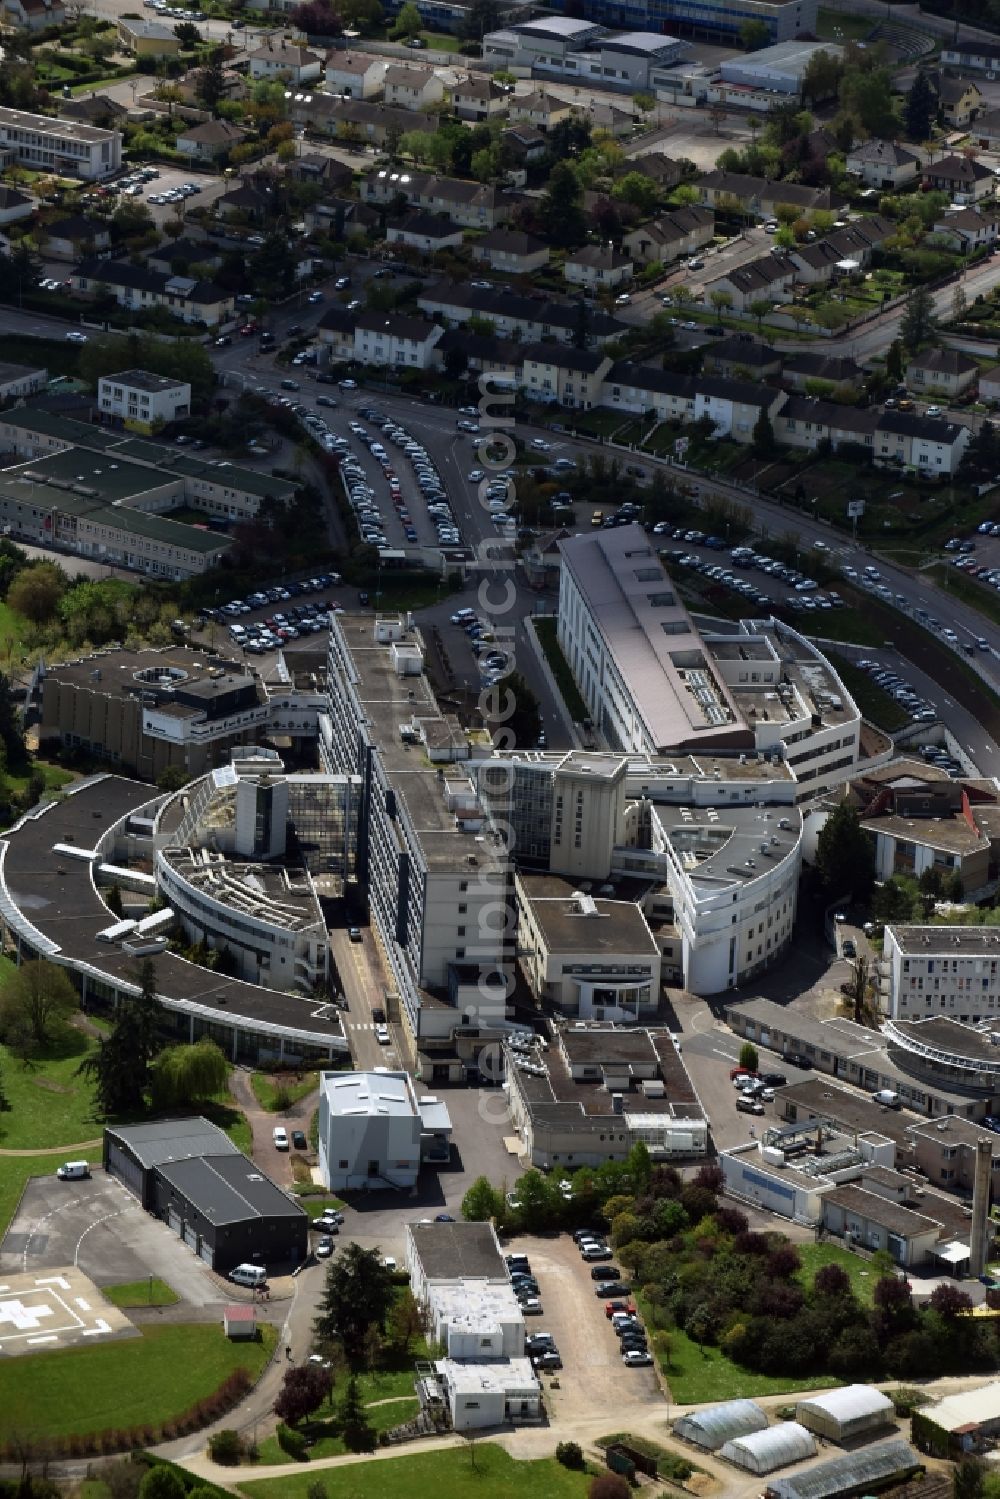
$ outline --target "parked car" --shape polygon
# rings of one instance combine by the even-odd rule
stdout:
[[[302,1130],[293,1129],[291,1137],[293,1147],[298,1150],[304,1150],[308,1149],[308,1142],[305,1134]]]
[[[287,1133],[284,1127],[278,1126],[274,1126],[272,1133],[273,1143],[275,1148],[280,1151],[287,1151],[289,1148],[289,1141]]]

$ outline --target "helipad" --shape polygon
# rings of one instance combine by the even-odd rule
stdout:
[[[0,1276],[0,1355],[9,1356],[84,1345],[107,1338],[138,1334],[132,1323],[119,1309],[107,1301],[90,1279],[72,1266],[35,1274],[27,1273]]]

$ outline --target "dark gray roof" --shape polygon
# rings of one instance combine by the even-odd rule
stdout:
[[[756,339],[744,334],[734,334],[717,342],[712,348],[706,349],[706,359],[710,359],[711,363],[733,362],[751,368],[766,368],[780,365],[784,357],[782,353]]]
[[[960,424],[913,413],[907,413],[896,411],[887,411],[880,415],[878,426],[880,430],[908,436],[924,438],[931,441],[953,445],[966,428]]]
[[[164,1119],[151,1122],[109,1127],[105,1134],[127,1145],[145,1169],[208,1154],[217,1157],[239,1155],[238,1149],[223,1131],[204,1117],[190,1117],[177,1119]]]
[[[180,279],[168,273],[153,270],[124,261],[108,260],[87,260],[79,262],[73,274],[97,283],[127,287],[165,295],[170,289],[170,283]],[[210,281],[185,280],[183,287],[178,287],[175,294],[194,304],[214,304],[231,300],[232,295]]]
[[[487,317],[496,316],[570,329],[575,328],[578,316],[576,299],[560,301],[550,296],[536,298],[513,294],[505,290],[484,290],[461,283],[443,281],[426,288],[418,296],[418,305],[453,305]],[[588,334],[600,338],[614,337],[625,331],[626,325],[605,313],[591,309],[588,321]]]
[[[531,343],[522,349],[522,359],[526,362],[535,362],[590,373],[595,372],[607,357],[600,351],[583,350],[559,343]]]
[[[448,1280],[462,1277],[507,1280],[506,1266],[499,1252],[492,1224],[475,1222],[456,1223],[410,1224],[410,1231],[415,1249],[428,1280]]]
[[[693,399],[700,382],[693,376],[620,360],[612,366],[606,377],[606,382]]]
[[[788,395],[780,413],[780,418],[783,422],[789,420],[803,421],[844,431],[852,431],[861,435],[874,432],[881,425],[879,412],[871,408],[863,409],[802,395]]]
[[[420,235],[429,238],[443,239],[461,233],[461,228],[446,214],[437,214],[427,211],[416,210],[390,222],[388,228],[396,231]]]
[[[810,1467],[785,1478],[768,1478],[767,1491],[778,1499],[834,1499],[846,1493],[859,1494],[871,1493],[884,1487],[890,1479],[899,1478],[924,1466],[920,1457],[902,1438],[863,1448]]]
[[[302,1207],[291,1199],[252,1162],[238,1152],[220,1155],[201,1155],[160,1166],[158,1173],[214,1225],[241,1223],[253,1219],[281,1217],[302,1218],[306,1216]]]

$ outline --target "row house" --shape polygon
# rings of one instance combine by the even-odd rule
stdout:
[[[707,285],[706,292],[709,297],[716,291],[729,293],[734,310],[747,312],[753,303],[763,300],[783,303],[791,300],[793,285],[797,277],[797,267],[791,256],[776,251],[763,256],[740,267],[736,267]]]
[[[289,118],[296,127],[307,129],[312,133],[350,142],[361,142],[382,148],[390,137],[411,131],[433,133],[437,130],[439,122],[436,116],[365,99],[315,94],[293,96],[289,101]]]
[[[574,343],[580,332],[580,316],[578,303],[557,301],[550,297],[519,295],[504,291],[474,287],[466,283],[443,281],[422,289],[418,296],[418,308],[429,316],[439,317],[452,324],[463,324],[473,317],[489,321],[495,333],[502,338],[519,338],[526,342],[536,342],[551,338],[564,343]],[[628,326],[599,309],[588,307],[585,326],[587,346],[621,335]]]
[[[601,353],[553,343],[536,343],[523,348],[521,356],[520,385],[527,399],[556,404],[575,409],[587,410],[602,403],[603,383],[612,363],[609,357]]]
[[[978,249],[992,247],[998,239],[998,220],[996,208],[988,203],[979,208],[966,207],[945,214],[933,224],[933,235],[964,255]],[[1000,110],[997,117],[1000,122]]]
[[[912,357],[907,364],[905,372],[906,384],[921,397],[942,396],[953,400],[975,385],[979,374],[979,367],[975,359],[959,350],[948,348],[932,348]]]
[[[879,466],[910,468],[926,476],[952,476],[957,470],[971,436],[969,427],[949,421],[896,411],[880,413],[873,461]]]
[[[844,200],[829,189],[782,182],[775,182],[749,175],[716,170],[701,177],[695,185],[702,203],[713,207],[736,208],[748,216],[763,217],[772,216],[780,205],[796,208],[801,215],[820,210],[832,210],[841,206]]]
[[[461,247],[463,240],[463,230],[445,214],[436,214],[417,209],[386,225],[386,240],[391,245],[402,244],[427,255],[443,249]]]
[[[108,260],[88,260],[78,264],[72,272],[71,283],[74,292],[91,300],[104,293],[111,293],[120,306],[136,311],[161,306],[188,324],[218,325],[235,314],[234,295],[211,282],[151,270],[127,262]]]
[[[618,289],[632,280],[634,268],[632,260],[609,245],[588,245],[568,256],[564,262],[563,273],[567,283],[593,293]]]
[[[341,53],[332,50],[327,56],[325,67],[326,90],[334,94],[363,99],[369,99],[382,90],[386,71],[388,65],[385,59],[364,53]]]
[[[451,97],[452,110],[459,119],[477,122],[487,121],[505,113],[509,97],[508,92],[491,78],[470,77],[453,86]]]
[[[475,260],[486,263],[495,272],[516,275],[525,275],[540,269],[548,263],[550,253],[548,245],[542,240],[528,233],[498,227],[472,243],[472,255]]]
[[[715,230],[715,216],[713,210],[705,206],[693,205],[663,214],[656,219],[633,230],[623,238],[622,248],[632,259],[646,265],[656,262],[666,262],[693,255],[713,240]]]
[[[508,219],[517,199],[494,186],[443,176],[385,168],[370,174],[363,181],[360,189],[362,202],[372,205],[387,205],[404,196],[410,206],[449,216],[455,223],[469,229],[493,229]]]
[[[786,446],[814,450],[823,442],[828,442],[835,449],[844,444],[861,444],[873,453],[879,414],[875,409],[861,409],[831,401],[791,393],[778,414],[774,426],[776,441]]]
[[[354,358],[366,364],[423,369],[430,368],[432,350],[444,332],[439,326],[421,319],[396,313],[366,312],[358,316],[354,330]]]
[[[421,67],[409,67],[402,65],[391,65],[386,68],[383,80],[384,99],[387,105],[414,111],[421,111],[440,103],[444,98],[445,90],[443,81],[433,69]]]

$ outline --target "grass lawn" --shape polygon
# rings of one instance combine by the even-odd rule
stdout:
[[[322,1472],[322,1480],[329,1499],[411,1499],[418,1494],[432,1494],[438,1499],[508,1499],[515,1493],[522,1499],[583,1499],[590,1476],[564,1468],[552,1458],[529,1462],[514,1461],[499,1445],[479,1441],[464,1448],[422,1453],[418,1449],[396,1460],[359,1463]],[[279,1478],[238,1484],[238,1491],[252,1499],[306,1499],[308,1485],[315,1480],[307,1470]]]
[[[142,1306],[168,1306],[176,1304],[180,1298],[167,1283],[155,1276],[143,1280],[115,1285],[102,1288],[103,1294],[115,1305],[120,1308],[128,1308]]]
[[[421,584],[408,580],[396,582],[384,573],[380,585],[370,582],[367,586],[373,604],[376,608],[414,611],[432,606],[442,601],[451,591],[445,582]]]
[[[6,333],[0,336],[0,360],[26,364],[34,368],[42,367],[47,368],[50,378],[56,375],[77,376],[79,365],[78,346],[61,340],[36,338],[26,335]],[[87,85],[85,90],[89,92],[91,86]]]
[[[580,723],[589,716],[589,711],[575,682],[571,669],[557,640],[557,626],[554,617],[541,616],[533,619],[532,623],[539,642],[570,716],[574,722]]]
[[[17,1434],[59,1436],[146,1425],[156,1426],[184,1412],[217,1389],[232,1371],[244,1366],[256,1380],[272,1352],[278,1333],[264,1323],[261,1341],[251,1344],[230,1342],[218,1324],[148,1326],[142,1336],[93,1346],[22,1356],[0,1365],[0,1441]]]
[[[5,1149],[42,1149],[69,1145],[100,1137],[102,1129],[94,1114],[92,1080],[77,1075],[79,1067],[94,1046],[79,1030],[67,1028],[64,1037],[50,1048],[49,1054],[26,1063],[11,1054],[7,1046],[0,1046],[0,1068],[11,1111],[0,1115],[0,1145]],[[14,967],[7,958],[0,960],[0,987]]]
[[[387,1431],[415,1417],[419,1410],[419,1399],[414,1395],[391,1398],[383,1403],[367,1404],[367,1415],[369,1423],[376,1432]],[[302,1429],[311,1435],[316,1432],[316,1439],[309,1449],[309,1460],[344,1454],[347,1450],[342,1438],[336,1431],[336,1422],[319,1422],[314,1424],[311,1433],[308,1424]],[[259,1444],[259,1461],[263,1464],[293,1463],[297,1461],[281,1448],[275,1435]],[[323,1434],[329,1426],[333,1428],[333,1434]],[[335,1387],[334,1393],[334,1406],[339,1394]]]
[[[832,1387],[840,1382],[828,1374],[801,1379],[760,1374],[737,1365],[730,1360],[716,1347],[699,1347],[679,1329],[669,1331],[669,1360],[660,1359],[675,1404],[685,1405]]]
[[[252,1089],[257,1101],[264,1109],[275,1112],[281,1107],[289,1106],[276,1101],[279,1089],[286,1093],[291,1104],[296,1103],[316,1088],[318,1075],[310,1072],[297,1081],[294,1074],[274,1075],[255,1071],[251,1078]]]
[[[886,633],[870,621],[862,610],[848,606],[834,611],[825,611],[821,614],[792,614],[787,611],[778,611],[807,636],[875,647],[883,646],[886,641]]]
[[[863,716],[878,727],[890,733],[902,729],[911,722],[909,714],[892,696],[871,679],[868,673],[835,652],[829,651],[828,655],[861,710]]]
[[[231,1096],[227,1093],[198,1107],[199,1111],[225,1132],[241,1152],[248,1155],[252,1154],[253,1143],[251,1127],[245,1115],[233,1105]]]
[[[1000,592],[968,576],[959,569],[942,563],[930,567],[926,572],[942,589],[945,593],[950,594],[977,611],[994,623],[1000,623]]]
[[[868,1262],[835,1244],[828,1243],[796,1244],[802,1265],[798,1278],[806,1287],[811,1286],[818,1269],[828,1264],[836,1264],[846,1271],[851,1281],[853,1291],[860,1303],[866,1306],[871,1305],[873,1288],[878,1277]]]

